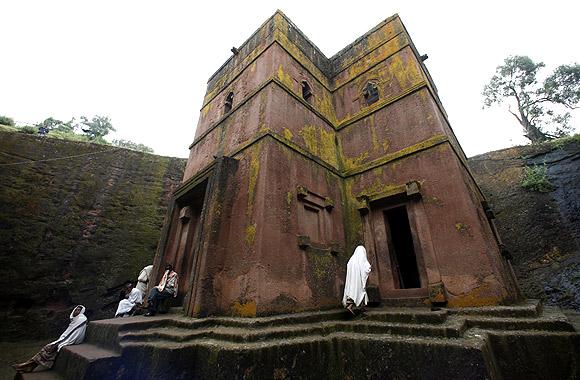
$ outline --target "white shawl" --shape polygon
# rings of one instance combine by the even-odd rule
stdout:
[[[166,270],[158,286],[156,286],[159,292],[162,292],[166,287],[169,288],[173,289],[173,296],[177,298],[178,288],[178,274],[174,271],[172,271]]]
[[[147,292],[148,285],[153,267],[153,265],[148,265],[142,269],[138,277],[138,282],[136,286],[141,292],[142,294],[146,294]]]
[[[347,297],[352,299],[357,307],[364,301],[365,306],[368,301],[368,297],[365,288],[367,280],[371,271],[371,266],[367,259],[366,250],[362,245],[358,245],[347,264],[347,272],[344,293],[342,302],[345,307],[347,306]]]
[[[128,295],[127,298],[120,301],[115,315],[116,316],[120,314],[124,314],[130,312],[136,304],[140,304],[143,302],[142,295],[141,291],[134,287]]]
[[[87,322],[87,318],[84,314],[85,310],[85,307],[81,305],[77,305],[82,308],[80,313],[75,317],[72,316],[76,307],[73,310],[70,315],[70,323],[66,330],[61,335],[57,340],[50,344],[58,344],[58,351],[60,351],[62,347],[70,345],[79,344],[84,340]]]

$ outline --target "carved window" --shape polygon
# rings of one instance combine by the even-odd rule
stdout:
[[[301,226],[301,234],[308,237],[313,243],[328,243],[332,235],[332,223],[331,212],[334,206],[332,199],[314,193],[302,186],[298,186],[298,198],[301,204],[300,220]]]
[[[232,108],[233,104],[234,93],[232,92],[230,92],[227,96],[224,105],[224,115],[230,112]]]
[[[363,91],[363,95],[366,105],[369,105],[374,103],[379,100],[379,92],[376,83],[372,82],[368,82],[365,87]]]
[[[309,102],[312,96],[312,93],[310,85],[305,80],[301,82],[302,90],[302,95],[303,99]]]

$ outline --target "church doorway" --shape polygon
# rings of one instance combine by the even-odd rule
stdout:
[[[406,206],[402,206],[394,207],[383,211],[385,227],[386,227],[389,253],[395,289],[404,289],[421,288],[421,280],[419,274],[415,249]]]

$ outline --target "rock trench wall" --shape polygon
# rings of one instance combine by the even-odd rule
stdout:
[[[3,326],[3,337],[7,339],[52,337],[66,326],[71,306],[80,303],[86,306],[91,319],[109,317],[114,311],[114,296],[102,297],[107,289],[128,279],[134,279],[141,268],[153,260],[171,191],[180,183],[185,165],[185,159],[162,157],[106,146],[52,139],[0,131],[0,287],[0,322]],[[504,241],[514,257],[514,267],[525,294],[532,298],[543,298],[550,304],[580,310],[580,143],[577,139],[564,144],[557,144],[511,148],[474,157],[469,160],[472,171],[496,213],[496,223]],[[528,192],[520,186],[524,167],[544,163],[554,190],[546,193]]]
[[[169,199],[173,190],[181,181],[185,163],[183,159],[163,157],[107,146],[54,139],[0,131],[0,288],[0,321],[5,338],[36,338],[51,337],[67,326],[71,305],[85,304],[90,319],[110,317],[116,307],[114,303],[116,295],[103,297],[108,289],[129,279],[134,280],[142,267],[152,262]]]
[[[577,137],[535,146],[516,147],[488,153],[470,158],[469,163],[478,183],[486,195],[496,215],[496,224],[502,239],[514,258],[514,267],[521,287],[527,297],[544,299],[547,303],[565,308],[580,310],[580,139]],[[546,165],[547,177],[552,187],[552,191],[540,192],[525,190],[521,185],[525,166]]]

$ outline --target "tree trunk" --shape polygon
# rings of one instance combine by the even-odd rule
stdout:
[[[525,131],[524,136],[530,140],[534,144],[543,142],[548,140],[548,136],[544,133],[541,130],[531,123],[529,121],[525,114],[520,110],[521,119],[518,119],[524,130]]]

